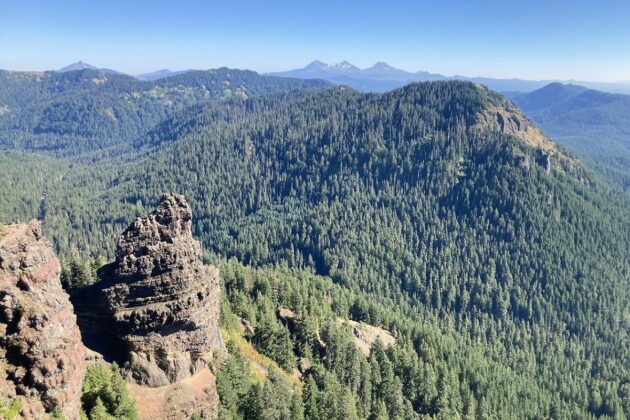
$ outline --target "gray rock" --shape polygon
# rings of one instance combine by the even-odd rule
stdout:
[[[72,296],[87,345],[121,363],[128,378],[139,384],[157,387],[180,381],[190,377],[204,367],[216,361],[217,355],[225,354],[225,346],[219,331],[219,304],[220,290],[218,269],[202,264],[202,252],[199,242],[193,239],[191,230],[192,212],[183,195],[165,194],[156,210],[148,216],[136,219],[119,238],[115,261],[99,270],[100,282],[77,292]]]

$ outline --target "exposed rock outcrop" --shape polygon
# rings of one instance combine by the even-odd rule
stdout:
[[[504,101],[496,105],[487,107],[480,111],[477,115],[476,124],[472,127],[479,130],[490,130],[514,136],[520,139],[531,147],[542,150],[549,154],[556,154],[558,151],[556,144],[548,137],[521,112],[516,105],[508,101]],[[479,89],[486,90],[488,89],[479,85]]]
[[[115,262],[99,269],[100,282],[75,293],[72,298],[85,339],[86,345],[121,363],[128,378],[139,384],[151,387],[161,387],[190,378],[226,351],[219,329],[219,276],[216,268],[203,265],[200,243],[193,239],[191,229],[192,211],[182,195],[165,194],[156,210],[148,216],[136,219],[119,238]]]
[[[60,406],[69,419],[79,419],[82,380],[85,373],[84,350],[72,306],[60,283],[60,263],[54,253],[51,243],[43,237],[40,223],[34,220],[27,224],[16,224],[0,227],[0,360],[0,395],[6,400],[19,396],[22,401],[22,417],[40,419],[46,417],[45,412]]]
[[[377,340],[380,340],[382,344],[386,347],[392,346],[396,343],[396,339],[390,332],[379,327],[350,320],[344,321],[351,329],[354,341],[359,350],[367,356],[369,356],[372,347]]]
[[[550,154],[540,150],[538,152],[537,160],[540,165],[544,168],[548,176],[551,173],[552,163]]]

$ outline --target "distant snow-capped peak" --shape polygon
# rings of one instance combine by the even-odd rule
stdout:
[[[351,70],[355,70],[358,68],[357,67],[347,61],[341,61],[343,62],[328,65],[327,68],[328,70],[339,71]]]

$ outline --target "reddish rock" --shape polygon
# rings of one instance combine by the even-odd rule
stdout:
[[[60,263],[55,255],[50,242],[43,237],[40,223],[34,220],[27,224],[13,224],[0,228],[0,358],[7,360],[0,368],[0,392],[6,400],[17,396],[22,399],[23,405],[22,415],[26,418],[43,418],[47,412],[59,405],[70,420],[79,418],[82,379],[85,373],[84,350],[72,306],[60,283]]]

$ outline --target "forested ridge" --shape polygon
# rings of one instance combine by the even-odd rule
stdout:
[[[205,71],[194,71],[150,82],[142,81],[126,75],[105,73],[95,70],[87,70],[64,72],[22,72],[0,71],[0,146],[29,151],[35,150],[57,155],[74,155],[127,143],[142,135],[174,112],[200,102],[225,99],[233,96],[245,98],[262,94],[294,89],[320,88],[327,86],[326,82],[314,80],[302,80],[265,76],[249,71],[222,68]]]
[[[75,288],[90,280],[92,265],[80,261],[101,256],[111,259],[114,239],[133,217],[148,212],[164,190],[185,194],[194,209],[194,235],[202,241],[210,260],[220,266],[225,288],[223,327],[237,336],[239,318],[247,319],[260,332],[247,340],[278,365],[261,383],[249,378],[244,350],[233,343],[230,358],[218,381],[225,418],[252,418],[252,406],[264,418],[407,418],[420,415],[441,418],[569,418],[630,416],[628,309],[630,223],[627,199],[603,185],[579,160],[559,147],[541,148],[522,132],[508,132],[505,118],[524,124],[522,114],[502,97],[470,82],[437,82],[411,85],[385,94],[362,94],[347,88],[285,92],[245,98],[226,98],[176,110],[146,133],[124,142],[124,155],[95,150],[71,160],[57,157],[43,162],[30,153],[8,152],[2,155],[13,185],[24,190],[22,196],[40,197],[42,176],[49,190],[45,232],[66,259],[66,283]],[[376,346],[367,358],[352,343],[352,333],[338,321],[350,318],[392,331],[398,341],[391,347]],[[13,192],[0,210],[3,220],[26,216],[30,201]],[[293,385],[288,378],[302,357],[314,364],[291,399],[281,398]],[[291,330],[276,315],[279,306],[293,310],[302,321]]]
[[[579,86],[554,83],[533,92],[519,96],[514,99],[531,118],[558,141],[576,151],[584,160],[590,164],[599,175],[613,186],[623,191],[630,191],[630,107],[630,96],[626,95],[606,93]]]

